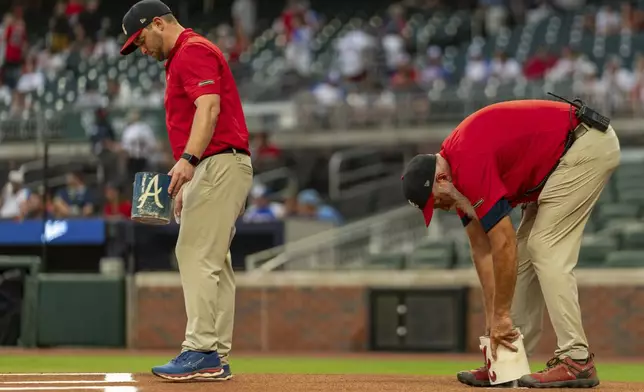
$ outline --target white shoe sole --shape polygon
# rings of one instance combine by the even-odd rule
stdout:
[[[175,381],[184,381],[191,380],[197,378],[203,378],[211,380],[215,379],[223,374],[224,370],[222,368],[217,372],[198,372],[194,373],[184,376],[177,376],[160,373],[153,372],[153,374],[164,379]]]

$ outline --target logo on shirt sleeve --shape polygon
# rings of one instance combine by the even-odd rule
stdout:
[[[200,87],[202,87],[206,85],[214,84],[214,81],[212,80],[205,80],[198,83],[199,88]]]
[[[479,199],[473,206],[475,209],[479,207],[484,204],[484,199]]]

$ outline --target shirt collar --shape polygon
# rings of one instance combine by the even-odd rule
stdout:
[[[190,36],[193,34],[193,29],[189,28],[186,28],[181,32],[176,41],[173,47],[169,53],[165,66],[167,70],[171,61],[173,57],[176,52],[182,45],[186,40]]]

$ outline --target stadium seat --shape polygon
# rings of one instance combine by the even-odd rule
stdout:
[[[644,267],[644,250],[618,250],[610,253],[606,260],[605,266],[612,268],[639,268]]]
[[[644,223],[638,227],[627,228],[621,232],[621,249],[626,250],[644,250]]]
[[[455,268],[462,269],[474,268],[474,266],[471,258],[469,242],[468,240],[463,240],[455,243],[456,257],[456,263]]]
[[[437,242],[432,246],[427,246],[427,243],[422,247],[416,250],[407,257],[406,269],[431,269],[435,268],[440,269],[450,268],[453,266],[455,253],[453,243]]]
[[[606,222],[612,219],[621,218],[637,218],[639,211],[639,207],[637,204],[623,203],[607,203],[598,206],[597,216],[598,222],[603,225],[605,221]]]
[[[591,267],[589,268],[601,266],[605,261],[608,254],[618,249],[618,242],[613,236],[603,236],[599,235],[595,236],[589,235],[585,235],[582,241],[577,267],[584,268]]]
[[[370,255],[365,266],[365,269],[376,270],[382,269],[385,270],[393,270],[402,269],[404,265],[405,259],[405,254],[401,253],[383,253],[379,254]]]

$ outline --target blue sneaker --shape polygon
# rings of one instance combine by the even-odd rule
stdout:
[[[152,374],[168,380],[182,381],[197,378],[205,378],[212,379],[221,375],[224,371],[219,356],[217,352],[210,352],[184,351],[165,365],[152,368]]]
[[[229,380],[233,378],[233,375],[231,371],[230,366],[229,364],[223,364],[222,369],[224,370],[221,374],[217,376],[212,378],[212,380],[221,381],[225,381]]]

